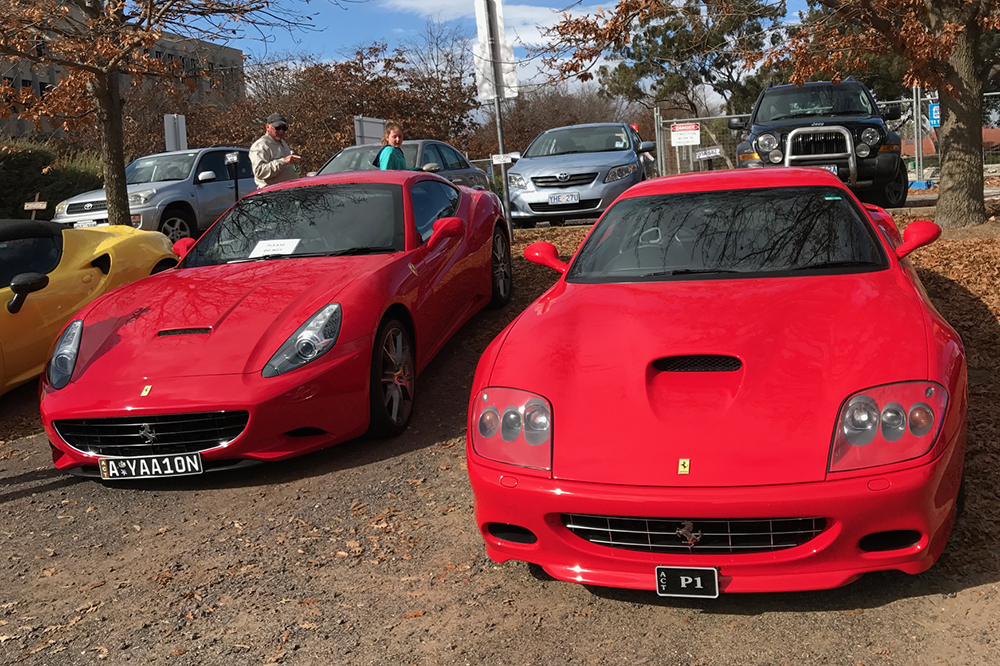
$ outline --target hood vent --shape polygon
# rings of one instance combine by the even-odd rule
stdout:
[[[736,357],[717,355],[685,355],[660,358],[652,362],[653,368],[661,372],[731,372],[739,370],[742,366],[742,362]]]
[[[181,335],[210,334],[212,328],[184,328],[182,329],[178,329],[162,330],[158,332],[158,337],[174,336]]]

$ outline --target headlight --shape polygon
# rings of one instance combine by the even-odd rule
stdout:
[[[47,367],[47,377],[50,385],[55,389],[60,389],[66,386],[73,373],[78,354],[83,325],[82,320],[75,320],[69,324],[57,340],[52,356]]]
[[[140,191],[129,193],[128,198],[128,203],[131,205],[143,205],[149,202],[156,192],[156,189],[149,189]]]
[[[938,434],[948,401],[947,391],[935,382],[904,382],[871,388],[849,397],[841,411],[833,441],[829,468],[830,472],[854,470],[891,464],[916,458],[930,451]]]
[[[526,189],[527,187],[525,180],[521,174],[513,173],[508,173],[508,183],[509,187],[516,189]]]
[[[315,360],[327,352],[337,340],[341,323],[341,308],[337,302],[325,306],[311,317],[290,336],[270,359],[262,371],[262,377],[273,377],[291,371]]]
[[[870,154],[871,150],[870,146],[865,143],[858,143],[855,148],[856,155],[862,158],[866,157]]]
[[[861,134],[861,141],[869,146],[873,146],[879,142],[882,137],[877,129],[869,127],[864,130]]]
[[[779,144],[777,138],[771,134],[763,134],[757,138],[758,153],[768,153],[778,147]]]
[[[55,207],[55,216],[65,215],[68,205],[68,200],[65,200],[58,203]]]
[[[605,179],[605,182],[612,182],[623,179],[636,172],[637,168],[637,164],[630,164],[619,166],[610,169]]]
[[[778,149],[773,149],[768,154],[768,158],[771,163],[777,164],[781,162],[783,158],[782,150]]]
[[[551,406],[547,400],[536,394],[521,390],[505,388],[487,388],[477,396],[471,416],[471,438],[474,451],[481,457],[504,463],[541,470],[551,470],[552,426]]]

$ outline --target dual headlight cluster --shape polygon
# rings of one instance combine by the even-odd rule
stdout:
[[[605,183],[614,182],[626,178],[634,173],[639,169],[636,163],[629,163],[631,164],[622,165],[610,168],[604,180]],[[527,182],[522,174],[514,173],[508,173],[508,186],[513,189],[527,189]]]
[[[492,387],[482,390],[475,399],[471,417],[472,444],[475,451],[481,457],[499,462],[546,471],[551,470],[552,431],[552,412],[550,403],[540,395],[517,389]]]
[[[340,303],[332,303],[325,306],[313,315],[289,337],[268,361],[261,373],[263,377],[273,377],[301,367],[317,359],[331,349],[338,338],[342,319]],[[46,371],[49,384],[55,389],[61,389],[67,385],[73,373],[78,356],[83,327],[83,320],[73,320],[64,330],[57,341]]]
[[[756,141],[758,154],[773,164],[779,164],[784,158],[779,139],[774,134],[766,133],[757,137]],[[875,150],[882,138],[880,132],[871,126],[861,131],[854,149],[857,156],[863,158],[867,157]]]
[[[947,391],[938,383],[917,381],[898,383],[868,389],[849,397],[841,410],[831,452],[829,471],[833,472],[860,469],[906,461],[926,454],[935,442],[948,401]]]

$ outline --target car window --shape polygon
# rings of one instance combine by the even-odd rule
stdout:
[[[196,175],[206,171],[211,171],[215,173],[216,181],[221,181],[232,180],[225,162],[225,153],[222,151],[208,151],[203,154],[198,164],[196,171]]]
[[[248,152],[239,151],[238,168],[238,179],[253,179],[252,164]]]
[[[250,195],[240,200],[210,228],[182,261],[183,268],[246,261],[278,260],[306,256],[330,256],[402,251],[406,248],[402,208],[402,186],[394,184],[339,183],[298,187]]]
[[[626,150],[632,146],[627,132],[622,125],[602,125],[560,128],[544,132],[533,141],[524,153],[524,157],[537,157],[568,154]]]
[[[872,271],[887,266],[884,255],[873,229],[842,190],[830,187],[785,187],[768,189],[703,192],[651,195],[624,199],[612,206],[585,242],[568,273],[567,279],[605,282],[681,278],[709,274],[773,275],[806,274],[813,270]]]
[[[159,154],[140,158],[129,164],[125,170],[127,184],[138,184],[163,181],[184,180],[189,176],[198,153],[194,151],[187,153]]]
[[[450,170],[461,170],[468,169],[469,165],[463,156],[450,146],[438,144],[437,148],[441,152],[446,164],[441,167]]]
[[[425,144],[424,149],[421,155],[420,166],[422,167],[432,163],[437,163],[442,170],[447,168],[445,159],[440,154],[436,145],[434,144]]]
[[[10,287],[12,278],[19,274],[32,272],[46,274],[55,269],[59,262],[61,254],[61,244],[55,237],[35,238],[17,239],[0,242],[0,288]]]
[[[453,215],[457,211],[460,195],[456,189],[446,184],[435,181],[422,181],[415,184],[411,190],[411,198],[417,232],[424,242],[429,238],[433,230],[433,224],[436,220]]]
[[[364,170],[373,170],[378,168],[372,161],[380,149],[380,146],[363,146],[365,147],[348,148],[341,151],[320,170],[318,174],[328,174]]]
[[[755,118],[755,123],[764,124],[786,119],[815,116],[853,116],[870,117],[877,115],[877,111],[863,87],[857,85],[828,84],[824,85],[795,86],[767,89],[764,93],[759,102]]]

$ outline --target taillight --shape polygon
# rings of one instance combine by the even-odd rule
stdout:
[[[940,430],[948,399],[947,391],[938,383],[918,381],[892,384],[867,389],[849,397],[841,410],[833,440],[829,468],[831,472],[846,471],[891,464],[919,457],[930,451]]]
[[[494,461],[541,470],[551,470],[552,415],[551,406],[546,399],[536,394],[521,390],[505,388],[486,388],[477,396],[473,408],[471,434],[473,449],[477,455]]]

